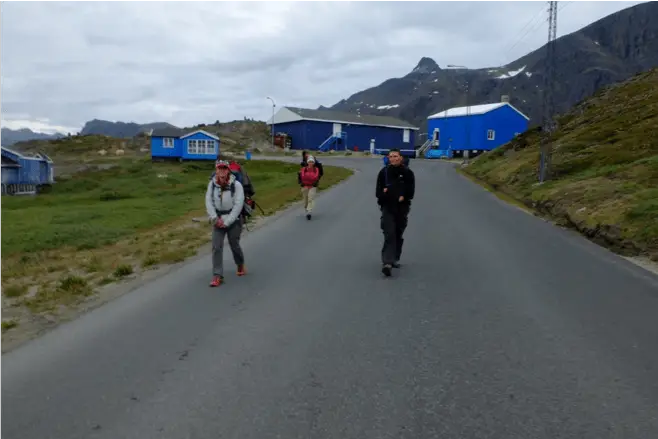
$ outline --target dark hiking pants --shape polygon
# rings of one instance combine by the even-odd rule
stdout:
[[[407,226],[409,209],[404,206],[399,206],[397,210],[382,209],[381,222],[381,226],[384,236],[384,243],[382,249],[382,264],[392,264],[399,261],[402,253],[402,246],[404,241],[403,236],[405,230]]]
[[[217,276],[223,276],[223,253],[225,237],[227,237],[228,241],[233,257],[235,264],[239,265],[244,263],[244,256],[240,244],[240,240],[242,228],[241,220],[239,219],[227,228],[221,228],[213,227],[212,238],[212,254],[213,274]]]

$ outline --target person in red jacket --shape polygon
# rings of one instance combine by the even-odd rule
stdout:
[[[311,220],[315,196],[317,192],[317,183],[321,176],[319,168],[315,166],[315,159],[313,156],[309,155],[306,160],[307,165],[301,168],[298,174],[298,182],[300,185],[307,219]]]

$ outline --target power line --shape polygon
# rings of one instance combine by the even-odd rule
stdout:
[[[525,37],[534,31],[539,29],[545,22],[543,15],[546,10],[544,5],[539,10],[526,24],[519,32],[519,34],[524,31],[522,30],[528,28],[504,53],[504,57],[502,65],[504,65],[504,61],[515,46],[516,47],[519,43],[526,42]],[[574,2],[573,0],[569,1],[559,2],[561,4],[557,11],[560,12]]]
[[[524,40],[525,36],[529,34],[533,29],[536,29],[536,20],[539,19],[539,24],[543,23],[543,20],[541,18],[545,10],[543,5],[542,7],[526,24],[519,32],[517,35],[522,33],[524,29],[527,28],[526,32],[521,35],[504,53],[504,59],[511,51],[511,50]]]

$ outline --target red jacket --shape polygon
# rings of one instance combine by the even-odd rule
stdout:
[[[300,171],[300,175],[301,185],[305,187],[310,187],[314,186],[317,181],[318,181],[320,176],[320,172],[318,168],[314,167],[312,171],[309,167],[303,167]]]

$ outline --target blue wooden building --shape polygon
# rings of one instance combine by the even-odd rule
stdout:
[[[34,156],[27,156],[2,146],[1,151],[1,189],[3,195],[7,194],[11,195],[18,194],[30,194],[37,193],[41,188],[54,184],[54,165],[52,160],[44,153],[39,153]]]
[[[193,160],[215,160],[219,153],[220,143],[220,138],[203,130],[183,130],[175,128],[163,128],[165,129],[154,130],[151,134],[151,155],[153,161],[178,160],[176,161]]]
[[[404,121],[386,116],[363,115],[339,112],[328,110],[315,110],[292,107],[283,107],[267,122],[271,127],[274,123],[274,131],[278,133],[285,133],[291,141],[290,148],[295,150],[326,151],[332,150],[341,151],[346,150],[371,151],[375,153],[385,153],[392,148],[398,148],[408,155],[414,155],[415,132],[419,129]]]
[[[435,158],[462,154],[472,156],[482,152],[491,150],[506,143],[527,130],[529,118],[520,111],[504,100],[503,102],[453,108],[428,116],[428,147],[425,154],[426,158]]]

